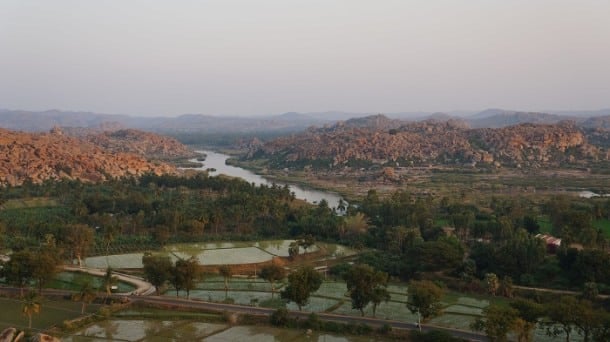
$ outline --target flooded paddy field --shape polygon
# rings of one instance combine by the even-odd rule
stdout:
[[[193,257],[197,258],[201,265],[228,265],[255,264],[270,261],[275,257],[289,257],[288,251],[290,244],[296,240],[272,240],[270,241],[248,242],[189,243],[173,244],[165,246],[162,250],[153,252],[155,254],[168,256],[173,261]],[[86,258],[84,263],[88,267],[103,269],[109,267],[117,269],[138,269],[143,267],[142,260],[144,252],[98,256]],[[306,249],[300,248],[300,254],[312,253],[317,252],[322,248],[327,252],[327,258],[334,258],[355,255],[356,251],[344,246],[325,243],[318,243]]]
[[[198,322],[187,320],[152,320],[130,319],[112,319],[96,323],[63,337],[62,341],[70,342],[101,341],[157,341],[161,342],[170,341],[240,341],[246,339],[250,342],[261,342],[274,341],[278,342],[307,341],[350,342],[383,341],[383,339],[358,336],[344,336],[315,332],[308,334],[303,330],[297,329],[284,329],[265,326],[231,326],[226,324]]]

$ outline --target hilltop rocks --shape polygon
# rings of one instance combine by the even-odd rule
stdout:
[[[173,138],[132,129],[124,129],[120,130],[106,131],[96,134],[89,134],[85,136],[86,140],[105,149],[114,153],[124,152],[127,153],[133,153],[155,159],[169,159],[193,157],[196,154],[187,147]]]
[[[62,134],[60,130],[54,129],[52,133],[23,133],[0,129],[0,184],[19,185],[28,180],[38,183],[51,179],[75,179],[92,182],[102,181],[116,177],[131,176],[136,176],[151,172],[157,174],[171,173],[175,171],[174,167],[164,163],[152,163],[137,155],[130,153],[108,151],[90,142]]]
[[[583,164],[591,160],[607,159],[607,153],[601,149],[587,143],[585,136],[572,122],[562,122],[554,125],[524,124],[501,128],[491,128],[469,129],[463,122],[456,120],[442,121],[432,120],[396,125],[396,121],[375,116],[366,121],[362,119],[356,124],[343,123],[320,129],[311,129],[301,134],[276,139],[250,151],[250,158],[268,158],[273,166],[280,167],[313,164],[340,167],[351,165],[356,161],[366,161],[372,164],[397,166],[416,165],[475,165],[479,163],[496,166],[533,167],[549,167],[558,166],[564,163]],[[362,126],[367,121],[371,126]]]

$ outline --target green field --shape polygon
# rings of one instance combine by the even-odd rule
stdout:
[[[98,277],[88,274],[76,272],[62,272],[57,274],[53,280],[46,286],[49,288],[58,289],[74,291],[78,291],[84,282],[91,282],[92,286],[100,291],[106,291],[102,287],[102,281],[101,277]],[[123,282],[117,282],[118,292],[123,293],[130,292],[136,289],[133,285]]]
[[[32,316],[32,329],[35,331],[43,331],[60,324],[64,321],[79,317],[81,312],[81,303],[68,301],[56,301],[43,298],[40,302],[41,304],[40,314],[36,314]],[[0,331],[9,327],[14,327],[20,330],[27,329],[28,324],[28,320],[27,316],[22,315],[23,302],[15,298],[0,298]],[[86,312],[93,313],[97,311],[100,306],[95,304],[87,305]]]
[[[592,223],[593,227],[597,229],[601,229],[606,237],[610,237],[610,220],[606,219],[601,219],[597,220],[594,220]]]

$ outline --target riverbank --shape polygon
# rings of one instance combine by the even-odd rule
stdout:
[[[324,199],[331,208],[337,208],[342,198],[341,194],[326,190],[318,190],[308,186],[299,184],[297,182],[289,181],[283,182],[276,178],[268,177],[255,173],[248,169],[226,163],[231,157],[225,154],[217,152],[205,150],[199,150],[198,153],[202,154],[206,154],[206,158],[199,167],[193,168],[186,168],[192,170],[208,170],[209,174],[213,176],[223,174],[228,176],[241,178],[250,183],[258,185],[265,185],[270,186],[273,184],[280,186],[288,186],[297,199],[301,199],[313,204],[317,204]],[[188,161],[196,162],[197,158]]]

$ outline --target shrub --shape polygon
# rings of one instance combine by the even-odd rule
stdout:
[[[387,324],[385,324],[377,329],[378,333],[383,334],[390,334],[388,333],[392,332],[392,326],[386,323]]]
[[[288,310],[285,308],[280,308],[275,311],[274,311],[270,317],[270,323],[275,326],[281,327],[285,327],[288,325],[289,321]]]
[[[427,342],[458,342],[463,340],[453,337],[449,332],[435,330],[428,332],[421,332],[415,330],[410,333],[412,341]]]
[[[319,330],[321,325],[321,322],[318,315],[312,312],[308,317],[305,323],[305,327],[314,330]]]

